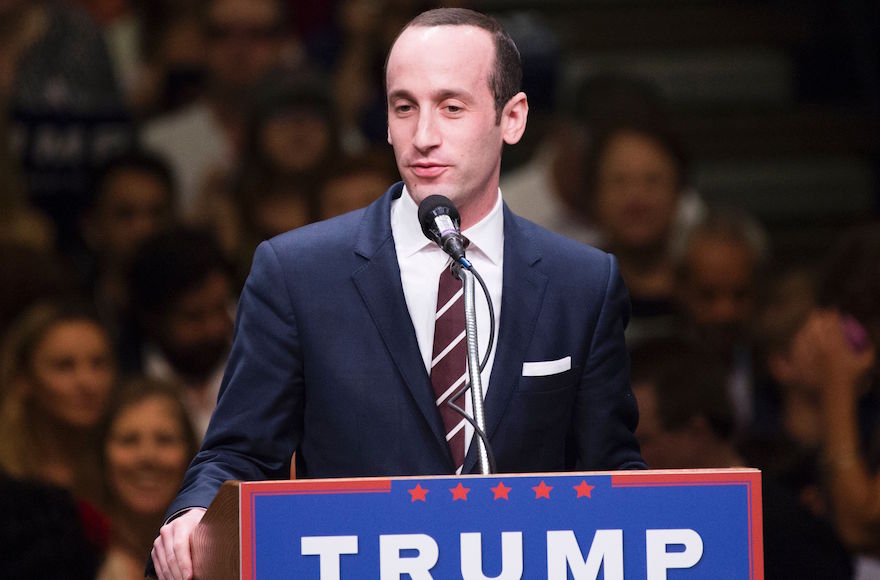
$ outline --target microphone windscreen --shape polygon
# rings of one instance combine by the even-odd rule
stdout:
[[[454,204],[447,197],[440,195],[431,195],[422,200],[418,208],[418,217],[421,228],[425,236],[435,241],[439,241],[439,232],[437,231],[435,218],[439,216],[446,215],[454,222],[456,226],[460,223],[460,216],[458,211]]]

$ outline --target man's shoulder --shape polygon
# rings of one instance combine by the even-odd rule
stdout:
[[[324,220],[312,223],[281,234],[270,239],[270,244],[279,249],[291,247],[311,246],[316,245],[320,246],[344,244],[352,245],[356,237],[356,232],[360,228],[367,208],[363,208]]]
[[[324,254],[328,251],[335,253],[341,250],[350,251],[358,251],[368,255],[378,247],[392,239],[390,221],[390,205],[392,200],[399,195],[400,183],[391,186],[385,194],[367,206],[329,219],[314,223],[292,230],[270,239],[268,243],[278,252],[299,252],[307,250]]]

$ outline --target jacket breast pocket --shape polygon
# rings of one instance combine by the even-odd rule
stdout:
[[[548,374],[531,374],[525,373],[519,379],[516,391],[523,393],[549,393],[555,391],[559,391],[573,387],[576,385],[578,377],[580,371],[579,367],[570,367],[565,370]]]

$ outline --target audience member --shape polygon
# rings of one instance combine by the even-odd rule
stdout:
[[[99,25],[106,45],[114,73],[125,96],[130,103],[141,82],[141,75],[143,67],[143,57],[141,49],[143,45],[143,22],[137,4],[137,0],[75,0],[75,2],[84,8]]]
[[[715,211],[689,233],[677,269],[676,296],[688,330],[701,343],[721,357],[728,369],[728,387],[735,414],[737,429],[741,433],[759,423],[771,421],[773,413],[772,394],[758,390],[753,334],[754,310],[762,268],[766,261],[767,244],[763,231],[757,223],[744,213]]]
[[[823,464],[829,488],[833,519],[839,533],[849,547],[858,552],[876,557],[880,556],[880,479],[877,474],[880,455],[880,423],[878,419],[878,378],[877,349],[880,338],[880,227],[873,225],[852,231],[843,237],[832,251],[819,283],[818,306],[794,340],[793,353],[794,367],[800,370],[799,380],[819,389],[824,424],[823,435]]]
[[[794,359],[793,346],[794,339],[816,304],[814,272],[806,268],[798,267],[772,275],[761,300],[756,323],[756,338],[762,364],[779,396],[779,423],[776,430],[805,449],[817,449],[822,439],[823,426],[820,394],[815,386],[802,383],[799,370]]]
[[[685,469],[738,467],[745,464],[734,443],[734,414],[724,387],[725,370],[723,365],[703,350],[663,341],[657,344],[644,343],[632,352],[633,389],[639,403],[640,422],[636,432],[643,455],[651,468]],[[853,577],[851,557],[837,539],[828,523],[816,518],[775,482],[764,477],[762,481],[764,571],[767,578],[802,578],[840,580]]]
[[[51,218],[55,225],[59,247],[65,247],[76,239],[76,217],[85,189],[85,176],[95,160],[99,160],[131,136],[130,126],[126,124],[124,105],[100,30],[88,16],[68,3],[48,0],[8,0],[0,4],[0,99],[4,117],[10,117],[18,157],[28,178],[28,199]]]
[[[387,188],[387,184],[399,180],[399,175],[392,155],[385,149],[373,149],[354,158],[344,158],[330,171],[322,186],[319,197],[320,213],[322,219],[327,219],[365,206],[382,195]]]
[[[332,101],[320,78],[285,70],[279,70],[272,73],[260,84],[249,119],[245,150],[241,166],[232,168],[224,174],[216,174],[204,194],[202,214],[229,255],[233,256],[241,273],[245,275],[250,265],[250,259],[258,243],[268,238],[314,221],[318,213],[318,194],[329,167],[339,159],[338,134],[332,108]]]
[[[104,415],[116,376],[114,359],[108,335],[96,318],[79,308],[41,304],[33,307],[20,317],[6,335],[0,365],[0,467],[13,477],[35,479],[70,490],[75,496],[95,503],[100,493],[101,483],[98,456],[94,451],[98,425]]]
[[[141,118],[150,118],[188,107],[201,98],[205,90],[206,68],[206,39],[198,1],[176,2],[164,0],[160,2],[142,3],[139,10],[143,32],[142,37],[142,62],[141,81],[129,96],[134,112]]]
[[[146,125],[141,136],[145,145],[166,157],[173,170],[179,190],[178,208],[182,217],[195,218],[199,193],[213,174],[239,162],[243,143],[246,106],[251,93],[265,74],[281,65],[285,38],[283,5],[280,0],[208,0],[202,14],[202,25],[206,40],[207,82],[205,96],[186,108],[158,118]]]
[[[502,188],[506,202],[523,216],[552,230],[582,242],[596,245],[600,241],[593,213],[589,206],[585,189],[588,178],[585,162],[591,145],[605,128],[623,124],[664,123],[666,115],[666,106],[656,86],[646,79],[614,74],[600,73],[586,79],[575,89],[573,97],[566,99],[553,98],[556,114],[545,121],[546,133],[531,160],[525,165],[509,172],[504,168]],[[545,68],[549,78],[553,78],[553,65],[548,63]]]
[[[93,580],[98,569],[102,548],[99,538],[89,537],[89,521],[81,508],[67,490],[58,487],[33,480],[19,480],[11,478],[0,469],[0,577],[7,579],[40,579]]]
[[[820,391],[815,386],[803,383],[794,359],[793,340],[815,306],[815,276],[811,269],[798,266],[771,275],[767,287],[762,293],[755,326],[756,340],[756,365],[763,369],[764,392],[774,395],[778,406],[774,417],[755,426],[740,442],[739,447],[750,464],[761,469],[765,476],[776,480],[794,494],[816,517],[829,518],[829,509],[818,462],[824,427]]]
[[[115,336],[128,307],[127,280],[130,263],[139,245],[155,233],[171,224],[174,198],[174,187],[170,170],[164,160],[153,154],[134,151],[110,160],[96,172],[93,189],[93,197],[82,218],[83,238],[92,254],[94,262],[87,276],[87,285],[92,293],[102,319]]]
[[[600,238],[599,245],[616,255],[631,297],[633,313],[631,322],[627,329],[627,340],[631,346],[649,336],[670,335],[674,333],[674,299],[675,281],[672,242],[676,233],[676,216],[688,174],[686,158],[680,146],[666,130],[656,125],[627,123],[609,127],[595,134],[587,156],[584,210],[593,218]]]
[[[0,7],[0,26],[3,30],[0,58],[3,64],[0,79],[0,94],[6,104],[33,109],[77,108],[94,110],[104,106],[119,106],[119,95],[107,52],[98,28],[82,13],[65,4],[46,0],[6,0]]]
[[[102,431],[101,439],[107,495],[104,505],[111,522],[110,544],[98,580],[138,580],[144,577],[144,563],[148,557],[155,532],[162,523],[165,511],[182,483],[185,470],[197,450],[197,439],[176,387],[167,383],[142,378],[127,384],[112,403]]]
[[[400,28],[413,17],[423,10],[437,4],[428,0],[342,0],[338,3],[339,51],[333,64],[333,92],[336,115],[340,129],[343,149],[346,154],[355,155],[363,152],[364,148],[385,142],[387,138],[387,119],[384,86],[384,60]]]
[[[216,402],[223,371],[232,336],[233,283],[228,262],[213,237],[206,233],[188,228],[175,228],[158,234],[144,242],[134,257],[129,278],[132,324],[120,350],[124,369],[129,372],[178,383],[184,385],[184,401],[199,438],[203,436]]]

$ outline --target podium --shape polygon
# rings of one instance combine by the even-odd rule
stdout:
[[[753,469],[723,469],[492,475],[486,476],[374,478],[246,482],[226,482],[193,535],[194,577],[220,580],[235,578],[269,580],[277,578],[336,579],[458,578],[473,579],[603,578],[607,580],[642,579],[763,579],[761,473]]]

